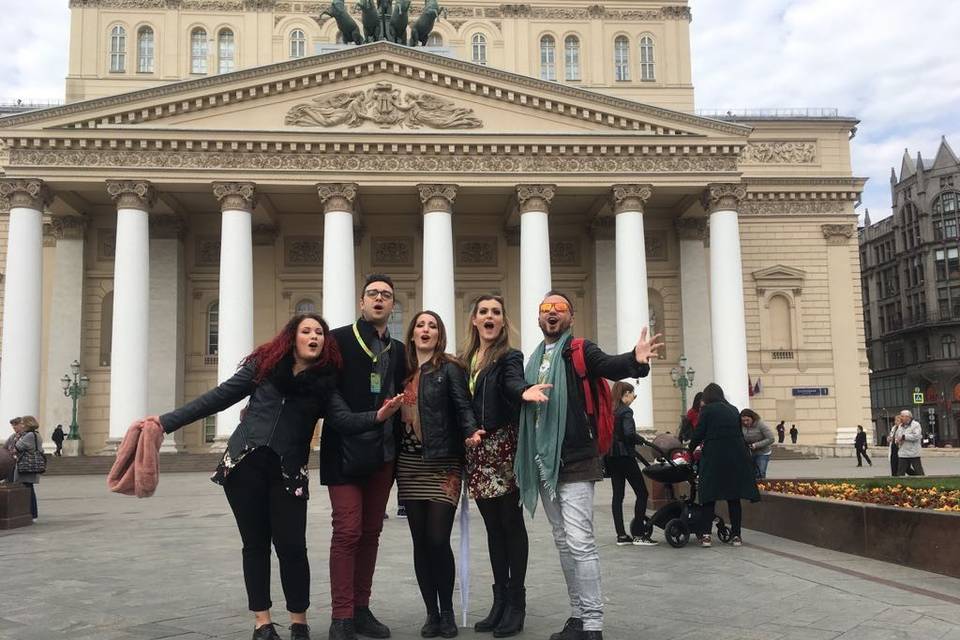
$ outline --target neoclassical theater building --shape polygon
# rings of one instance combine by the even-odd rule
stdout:
[[[670,373],[683,355],[695,371],[694,390],[716,379],[737,406],[753,406],[770,425],[782,419],[799,427],[801,443],[847,442],[856,426],[870,420],[855,210],[864,181],[852,174],[849,143],[857,120],[826,113],[696,115],[690,56],[690,10],[685,0],[532,0],[510,5],[491,0],[448,0],[424,47],[382,42],[342,44],[326,3],[295,0],[72,0],[66,105],[0,118],[0,242],[3,295],[0,422],[21,414],[38,414],[46,432],[71,418],[60,380],[76,358],[91,382],[78,414],[84,454],[106,451],[133,419],[191,399],[231,374],[242,357],[299,310],[319,309],[335,327],[354,320],[364,274],[385,271],[397,281],[397,304],[390,330],[399,337],[417,309],[437,309],[460,341],[473,297],[488,292],[502,294],[517,331],[512,341],[529,353],[538,341],[537,303],[550,287],[569,292],[575,304],[576,331],[611,351],[628,350],[648,323],[665,337],[661,358],[639,388],[636,414],[640,427],[675,430],[683,407]],[[193,453],[216,447],[235,426],[240,406],[178,432],[166,448]],[[414,0],[411,23],[424,11]]]

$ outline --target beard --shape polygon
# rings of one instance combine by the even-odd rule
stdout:
[[[555,324],[552,325],[543,319],[539,319],[539,325],[545,337],[556,338],[561,335],[571,326],[572,322],[566,322],[560,318]]]

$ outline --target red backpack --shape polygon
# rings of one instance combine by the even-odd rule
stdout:
[[[612,397],[608,381],[604,378],[600,378],[596,381],[595,390],[588,377],[584,353],[584,338],[574,338],[571,342],[571,353],[574,370],[581,383],[585,404],[586,413],[593,418],[597,429],[597,438],[599,454],[604,455],[610,450],[613,440],[614,420],[612,408]]]

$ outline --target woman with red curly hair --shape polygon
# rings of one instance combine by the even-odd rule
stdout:
[[[336,417],[337,428],[358,433],[378,428],[400,408],[400,396],[386,401],[379,411],[352,414],[336,390],[336,375],[341,363],[336,342],[328,336],[328,324],[318,314],[295,315],[273,339],[257,348],[245,358],[235,376],[181,407],[156,418],[168,434],[185,425],[217,413],[246,398],[250,398],[240,422],[229,439],[225,453],[211,480],[222,485],[237,522],[243,544],[243,569],[249,607],[255,616],[254,640],[280,640],[271,618],[270,579],[271,541],[279,559],[281,581],[290,617],[292,640],[308,640],[310,631],[306,623],[310,576],[305,540],[308,488],[307,465],[314,428],[321,417]]]

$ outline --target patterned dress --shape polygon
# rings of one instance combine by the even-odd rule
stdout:
[[[500,428],[492,434],[483,438],[480,445],[466,451],[467,480],[470,497],[476,500],[495,498],[517,490],[514,466],[517,449],[519,428],[515,424]],[[470,365],[469,385],[471,394],[475,393],[476,382],[479,375],[477,354],[473,355]]]
[[[460,458],[455,456],[424,459],[419,426],[419,413],[417,408],[419,373],[404,387],[401,411],[402,428],[397,463],[398,501],[423,500],[447,503],[455,507],[458,505],[462,487],[463,466]]]

